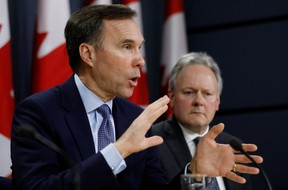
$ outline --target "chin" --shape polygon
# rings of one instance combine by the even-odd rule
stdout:
[[[132,92],[126,93],[121,94],[120,97],[124,98],[128,98],[128,99],[132,97],[133,93],[133,90]]]
[[[188,123],[192,126],[198,127],[201,128],[204,126],[207,126],[205,121],[193,120],[195,121],[191,121]]]
[[[128,99],[129,98],[133,96],[134,88],[132,89],[126,93]]]

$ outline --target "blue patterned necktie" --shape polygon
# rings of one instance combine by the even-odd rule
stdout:
[[[98,132],[98,151],[102,150],[104,148],[112,142],[114,141],[114,133],[112,124],[110,118],[110,109],[108,105],[104,104],[102,105],[96,109],[99,114],[103,117],[103,119]]]
[[[217,182],[216,177],[213,177],[209,178],[209,179],[207,183],[207,190],[220,190]],[[197,137],[193,140],[195,144],[197,147],[198,142],[200,141],[202,137]]]

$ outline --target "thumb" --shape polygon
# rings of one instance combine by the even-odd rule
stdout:
[[[163,143],[163,138],[159,136],[154,136],[146,138],[146,139],[147,145],[146,143],[147,148],[155,146]]]
[[[224,129],[224,124],[222,123],[220,123],[212,127],[209,131],[205,136],[210,139],[214,140]]]

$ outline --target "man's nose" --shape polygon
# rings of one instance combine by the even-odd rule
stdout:
[[[145,60],[140,50],[139,49],[136,55],[136,57],[134,63],[135,64],[134,67],[137,67],[142,68],[145,64]]]
[[[202,92],[197,92],[194,98],[193,103],[193,104],[197,106],[202,105],[203,105],[204,98],[202,94],[200,93]]]

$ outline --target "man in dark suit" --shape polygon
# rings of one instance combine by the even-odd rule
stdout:
[[[11,151],[12,155],[13,187],[18,190],[40,189],[45,190],[70,190],[79,187],[78,182],[74,180],[75,175],[80,177],[80,188],[84,190],[107,189],[123,189],[127,190],[150,189],[159,189],[166,181],[160,168],[160,163],[154,146],[162,143],[162,138],[158,137],[149,138],[150,134],[148,130],[153,122],[163,113],[167,110],[168,97],[161,98],[152,104],[145,110],[125,99],[131,96],[140,76],[140,69],[145,63],[140,51],[141,46],[144,40],[138,26],[133,18],[135,12],[126,6],[118,5],[87,6],[72,15],[67,23],[65,30],[66,43],[71,67],[75,74],[63,84],[31,96],[17,105],[13,122]],[[109,118],[112,128],[112,142],[103,149],[98,148],[98,131],[104,118],[97,109],[104,104],[109,107]],[[40,143],[28,133],[22,129],[26,126],[63,149],[66,155],[77,163],[75,169],[64,158],[48,147]]]
[[[170,184],[170,189],[180,189],[180,175],[185,173],[184,168],[194,157],[196,150],[196,144],[193,140],[197,137],[202,137],[208,132],[210,123],[214,117],[215,113],[219,108],[221,91],[223,86],[220,70],[217,64],[210,56],[205,53],[198,53],[195,52],[184,55],[177,63],[172,70],[170,77],[168,94],[169,94],[171,107],[174,113],[169,119],[158,123],[152,127],[153,131],[153,134],[161,136],[165,142],[158,146],[162,164],[167,179]],[[220,190],[247,190],[251,188],[249,179],[245,184],[239,184],[225,178],[217,177],[217,180]],[[223,132],[216,137],[216,142],[221,143],[228,144],[232,137],[232,136],[224,132]],[[214,159],[219,159],[216,155]]]

